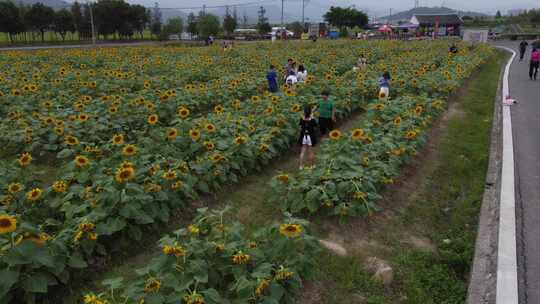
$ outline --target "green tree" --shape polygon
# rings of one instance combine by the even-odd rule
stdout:
[[[75,30],[75,25],[73,16],[71,12],[65,9],[56,12],[54,18],[54,31],[61,35],[63,42],[65,39],[66,33],[69,32],[74,32]]]
[[[194,13],[190,13],[187,18],[187,32],[192,36],[198,33],[197,19]]]
[[[264,7],[262,6],[261,6],[258,12],[258,17],[257,28],[260,34],[265,34],[271,31],[271,26],[268,21],[268,19],[265,15],[266,11]]]
[[[293,32],[296,37],[302,36],[301,35],[303,32],[304,34],[305,29],[301,22],[297,22],[299,21],[291,23],[287,27],[288,29]]]
[[[46,31],[51,28],[54,22],[55,15],[54,10],[50,7],[46,6],[41,3],[36,3],[31,6],[30,10],[26,13],[24,17],[30,29],[40,32],[42,42],[46,41],[44,37]]]
[[[76,31],[79,32],[79,39],[81,38],[82,34],[82,30],[84,26],[82,23],[83,23],[83,15],[82,11],[81,6],[78,1],[76,1],[72,4],[71,9],[71,13],[73,18],[74,26]]]
[[[19,8],[12,2],[2,1],[0,4],[0,31],[8,34],[11,42],[13,43],[16,35],[24,30],[24,25]]]
[[[168,20],[164,28],[164,32],[165,31],[167,35],[172,34],[181,34],[183,31],[184,23],[182,18],[180,17],[175,17]]]
[[[220,29],[220,22],[218,17],[212,14],[205,14],[199,16],[198,24],[197,25],[198,29],[198,33],[201,38],[208,38],[209,36],[216,35],[219,33]]]
[[[227,11],[225,17],[224,16],[223,27],[224,29],[227,34],[232,34],[237,27],[237,19],[230,14],[228,9],[227,7]]]
[[[328,12],[324,16],[325,21],[332,25],[342,29],[345,27],[353,27],[357,26],[362,28],[366,26],[369,20],[367,15],[363,12],[357,10],[353,8],[348,8],[334,7],[332,6]]]
[[[157,2],[156,2],[152,12],[151,25],[151,33],[154,35],[159,37],[161,33],[162,29],[162,16],[161,11]]]
[[[149,22],[150,21],[150,17],[149,13],[144,6],[140,5],[130,5],[129,14],[129,21],[132,26],[133,30],[137,31],[142,39],[144,30]]]

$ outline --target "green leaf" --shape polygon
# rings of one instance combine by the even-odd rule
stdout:
[[[104,286],[106,286],[110,289],[111,289],[115,290],[120,288],[124,279],[121,277],[116,277],[118,278],[114,278],[103,280],[101,284]]]
[[[96,232],[101,235],[110,235],[123,229],[126,225],[126,221],[123,219],[119,217],[114,217],[116,218],[110,218],[104,223],[99,223],[96,228]]]
[[[206,298],[204,299],[209,301],[209,303],[222,303],[223,301],[220,295],[217,290],[213,289],[208,289],[201,292],[201,294]]]
[[[88,266],[85,260],[84,260],[79,252],[75,252],[69,259],[68,264],[71,268],[85,268]]]
[[[69,149],[64,149],[58,153],[57,154],[57,158],[62,159],[60,158],[65,158],[69,157],[73,154],[73,150]]]
[[[19,272],[11,270],[5,269],[2,270],[0,270],[0,299],[6,295],[14,284],[18,281],[19,276]]]
[[[34,293],[47,293],[48,289],[49,281],[49,279],[45,274],[41,273],[35,273],[37,274],[32,274],[28,277],[22,281],[22,285],[23,289],[27,292]]]

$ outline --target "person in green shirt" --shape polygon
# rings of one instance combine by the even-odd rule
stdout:
[[[319,104],[318,108],[319,114],[319,126],[321,135],[325,135],[329,131],[333,130],[335,121],[336,121],[335,114],[335,105],[333,101],[329,97],[330,93],[326,90],[321,93],[322,99]]]

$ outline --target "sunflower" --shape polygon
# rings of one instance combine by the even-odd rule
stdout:
[[[261,99],[259,96],[253,95],[255,96],[251,96],[250,100],[254,103],[258,103]]]
[[[394,125],[399,126],[401,124],[402,120],[403,119],[399,116],[397,117],[393,120]]]
[[[370,161],[369,157],[365,156],[362,158],[362,165],[367,166],[368,166]]]
[[[150,277],[152,278],[147,279],[145,283],[144,293],[158,293],[161,287],[161,281],[156,278]]]
[[[152,125],[155,125],[158,121],[158,116],[157,114],[153,114],[151,115],[147,118],[147,122]]]
[[[258,297],[262,296],[267,288],[270,286],[271,281],[267,279],[262,279],[258,285],[255,291],[255,295]]]
[[[366,200],[367,196],[367,194],[366,193],[361,191],[356,191],[358,192],[355,192],[353,196],[354,198],[355,199],[361,201]]]
[[[276,175],[276,179],[277,179],[282,182],[285,183],[287,183],[289,180],[289,175],[287,174],[281,174],[277,176]]]
[[[42,195],[42,190],[39,188],[34,188],[26,193],[26,196],[27,200],[32,201],[36,201],[40,199]]]
[[[271,95],[271,100],[274,104],[275,103],[279,102],[279,96],[274,95],[272,97]]]
[[[292,97],[296,96],[296,92],[292,89],[291,88],[287,88],[285,91],[285,93],[288,97]]]
[[[89,120],[90,116],[87,114],[79,114],[78,117],[77,117],[80,122],[85,122]]]
[[[114,114],[118,112],[118,108],[116,107],[110,107],[108,110],[108,111],[110,114]]]
[[[233,255],[232,260],[234,264],[239,264],[237,265],[246,264],[250,261],[251,258],[250,255],[245,254],[240,251],[237,254]]]
[[[190,110],[184,107],[180,107],[182,108],[179,108],[177,112],[180,117],[183,118],[187,118],[190,114]]]
[[[270,115],[273,113],[273,107],[269,106],[270,107],[267,107],[264,111],[265,114]]]
[[[173,140],[177,138],[178,133],[177,129],[173,128],[169,128],[166,133],[166,135],[169,140]]]
[[[7,187],[8,192],[11,194],[15,194],[19,192],[23,189],[23,186],[19,183],[10,183]]]
[[[17,226],[17,220],[15,217],[4,214],[0,216],[0,234],[4,234],[12,232],[16,230]]]
[[[265,152],[269,150],[269,145],[265,143],[261,143],[259,147],[259,151],[261,152]]]
[[[205,301],[204,296],[196,292],[193,292],[191,295],[187,295],[183,298],[186,304],[205,304]]]
[[[420,105],[419,105],[415,107],[414,113],[418,116],[420,116],[421,115],[423,111],[423,107]]]
[[[296,224],[281,224],[279,229],[281,234],[287,237],[291,238],[299,236],[302,232],[302,228],[300,225]]]
[[[65,181],[55,181],[52,186],[53,191],[57,193],[63,193],[67,191],[67,185]]]
[[[166,180],[174,180],[177,178],[177,174],[176,171],[173,170],[169,170],[163,174],[162,177]]]
[[[56,127],[55,126],[54,131],[57,135],[62,135],[64,132],[64,128],[60,127]]]
[[[124,183],[134,178],[135,174],[135,171],[133,167],[122,167],[118,169],[115,175],[115,180],[119,183]]]
[[[79,155],[77,156],[76,156],[74,161],[77,166],[82,167],[89,165],[90,162],[88,158],[84,156]]]
[[[225,111],[224,110],[223,106],[219,105],[216,105],[214,108],[214,112],[217,114],[221,114]]]
[[[214,143],[213,143],[209,141],[206,141],[203,143],[207,150],[210,151],[214,150],[215,147]]]
[[[189,134],[193,141],[195,141],[199,140],[200,136],[201,135],[199,130],[195,129],[190,129],[189,132]]]
[[[301,106],[297,104],[296,104],[290,109],[294,112],[299,112],[301,110]]]
[[[325,77],[326,80],[329,81],[333,79],[333,76],[330,74],[326,74]]]
[[[329,133],[329,135],[330,139],[334,140],[338,140],[340,139],[342,135],[340,131],[338,130],[334,130]]]
[[[31,157],[30,153],[24,153],[19,157],[18,161],[20,166],[24,166],[22,167],[29,165],[32,160],[32,155]]]
[[[126,161],[124,161],[120,166],[120,168],[131,168],[135,169],[135,167],[133,163]]]
[[[414,140],[416,138],[417,134],[417,132],[413,131],[408,131],[405,136],[406,139],[410,140]]]
[[[387,98],[386,92],[382,91],[380,91],[379,94],[379,99],[383,100]]]
[[[247,140],[248,139],[244,136],[239,136],[235,138],[234,142],[236,145],[240,145],[244,144]]]
[[[206,123],[204,127],[206,130],[207,131],[211,133],[215,132],[216,128],[213,124],[209,123]]]
[[[183,185],[184,185],[182,181],[177,181],[172,184],[171,185],[171,189],[173,190],[177,190],[183,187]]]
[[[178,245],[174,246],[172,246],[166,245],[163,249],[163,253],[167,255],[173,255],[177,257],[182,257],[186,255],[186,251],[183,247]]]
[[[276,280],[279,281],[284,281],[293,276],[294,274],[295,273],[288,270],[288,269],[282,266],[280,266],[280,269],[276,272],[275,277]]]
[[[363,129],[354,129],[351,134],[351,138],[355,140],[362,139],[365,133]]]
[[[217,153],[213,155],[209,158],[213,161],[211,162],[218,163],[222,161],[225,160],[225,157],[222,155],[218,153]]]
[[[122,134],[114,134],[111,140],[113,145],[120,145],[124,144],[124,135]]]
[[[137,153],[137,149],[135,145],[129,144],[122,149],[122,154],[125,156],[132,156],[136,154]]]

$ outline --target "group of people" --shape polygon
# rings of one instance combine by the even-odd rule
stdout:
[[[537,80],[538,74],[540,67],[540,46],[537,44],[533,44],[532,48],[531,57],[529,63],[529,76],[530,80]],[[523,61],[528,45],[529,45],[527,41],[526,42],[525,40],[520,43],[519,47],[520,55],[520,61]]]
[[[303,83],[307,78],[307,71],[303,64],[300,64],[297,68],[296,63],[292,59],[288,59],[288,61],[283,70],[282,78],[285,84],[292,86],[296,85],[298,83]],[[270,65],[270,68],[266,75],[268,83],[268,88],[270,92],[277,92],[279,88],[278,81],[278,74],[274,65]]]

